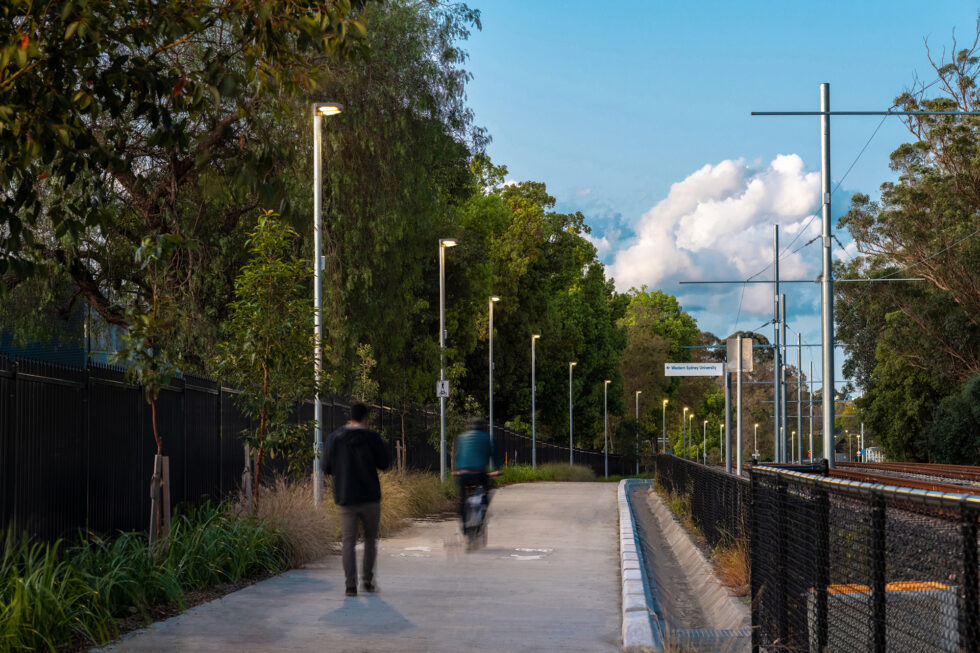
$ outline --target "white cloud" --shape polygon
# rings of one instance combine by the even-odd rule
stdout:
[[[609,237],[605,236],[600,237],[596,237],[590,234],[582,234],[584,238],[590,242],[596,249],[598,258],[602,258],[612,250],[612,244]]]
[[[673,184],[667,197],[644,214],[636,226],[636,239],[630,246],[619,251],[610,267],[620,290],[642,285],[658,287],[675,280],[735,279],[746,278],[769,264],[772,258],[772,224],[780,224],[781,248],[799,234],[798,245],[819,233],[819,219],[810,220],[819,200],[819,173],[805,171],[802,158],[792,154],[778,156],[764,169],[750,167],[741,159],[706,165],[683,180]],[[785,278],[807,278],[815,275],[812,263],[805,260],[800,252],[781,258],[781,275]],[[761,309],[765,292],[752,288],[746,290],[743,303]]]

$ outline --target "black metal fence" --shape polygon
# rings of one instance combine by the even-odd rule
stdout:
[[[20,358],[15,362],[0,354],[0,528],[9,527],[46,540],[73,534],[80,528],[101,532],[145,529],[149,521],[149,486],[155,449],[149,407],[140,388],[127,383],[121,370],[92,364],[81,369]],[[209,379],[185,375],[162,391],[157,402],[157,418],[164,454],[170,458],[171,503],[196,502],[204,498],[218,500],[239,489],[246,458],[239,434],[252,426],[234,402],[235,391]],[[406,468],[422,471],[439,471],[439,414],[425,409],[402,413],[381,403],[373,413],[374,423],[386,437],[393,459],[404,432]],[[504,451],[509,464],[531,461],[531,438],[495,426],[495,445]],[[350,403],[333,398],[322,405],[325,434],[347,422]],[[568,448],[537,442],[537,462],[568,462]],[[575,460],[602,474],[604,461],[601,453],[575,450]],[[288,461],[276,457],[263,466],[263,480],[286,471]],[[610,474],[627,474],[629,465],[619,456],[609,455]],[[297,418],[312,419],[313,403],[302,406]]]
[[[751,469],[750,501],[725,500],[725,482],[715,478],[720,474],[743,487],[745,483],[717,470],[669,456],[659,456],[656,461],[658,476],[664,486],[692,492],[692,514],[708,536],[711,520],[718,519],[729,524],[747,523],[751,557],[753,649],[765,651],[818,651],[933,652],[980,651],[980,575],[978,571],[980,496],[949,494],[853,482],[816,474],[759,466]]]
[[[710,546],[714,547],[723,542],[745,537],[748,533],[750,490],[748,478],[727,474],[723,469],[700,464],[671,455],[657,455],[655,459],[655,470],[658,483],[670,492],[690,497],[691,518],[702,532]]]

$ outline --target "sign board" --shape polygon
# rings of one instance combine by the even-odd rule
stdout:
[[[753,372],[753,338],[741,338],[742,352],[742,372]],[[738,371],[737,338],[732,338],[727,340],[727,358],[730,370],[734,373]]]
[[[725,363],[665,363],[665,376],[701,376],[716,377],[725,375]]]
[[[449,398],[449,380],[437,380],[437,398]]]

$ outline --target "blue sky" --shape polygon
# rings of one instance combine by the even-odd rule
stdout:
[[[979,4],[955,0],[936,2],[717,2],[488,0],[470,3],[482,10],[483,29],[469,38],[469,103],[494,140],[487,150],[495,162],[508,166],[510,179],[544,181],[563,211],[582,210],[603,259],[621,291],[642,284],[677,295],[703,328],[722,337],[737,329],[755,329],[771,317],[771,287],[679,286],[680,279],[742,279],[772,262],[771,224],[779,223],[784,245],[800,234],[794,249],[819,231],[819,168],[819,126],[816,117],[750,117],[752,110],[818,110],[820,82],[830,82],[832,110],[883,110],[918,80],[928,83],[936,79],[926,52],[926,38],[934,58],[951,51],[954,29],[959,47],[973,45]],[[910,137],[900,119],[888,118],[841,184],[834,201],[835,215],[845,211],[852,192],[876,193],[881,183],[894,177],[888,166],[889,153]],[[836,186],[878,126],[880,118],[844,117],[832,119],[832,179]],[[818,285],[786,285],[789,325],[811,343],[820,342]],[[819,249],[816,242],[780,263],[783,278],[814,278],[819,271]]]

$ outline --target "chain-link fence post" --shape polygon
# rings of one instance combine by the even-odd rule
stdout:
[[[980,653],[980,632],[977,632],[977,616],[980,612],[980,573],[978,573],[978,550],[977,543],[978,531],[977,522],[978,512],[975,507],[962,503],[960,519],[963,557],[963,578],[962,607],[959,614],[958,626],[959,632],[959,644],[966,653]]]
[[[816,501],[816,536],[814,561],[815,569],[813,576],[815,580],[814,591],[816,595],[816,621],[818,650],[822,651],[826,649],[828,642],[828,592],[830,565],[830,531],[829,527],[830,507],[829,494],[823,486],[818,486],[814,493]]]
[[[885,653],[886,649],[886,535],[885,529],[886,523],[886,509],[884,497],[877,493],[873,493],[871,501],[871,525],[870,552],[872,591],[872,645],[874,653]]]
[[[777,574],[779,590],[779,601],[778,628],[780,641],[788,644],[789,628],[789,613],[788,576],[789,572],[787,557],[787,548],[788,528],[787,485],[785,480],[779,475],[776,482],[777,506],[777,541]]]

